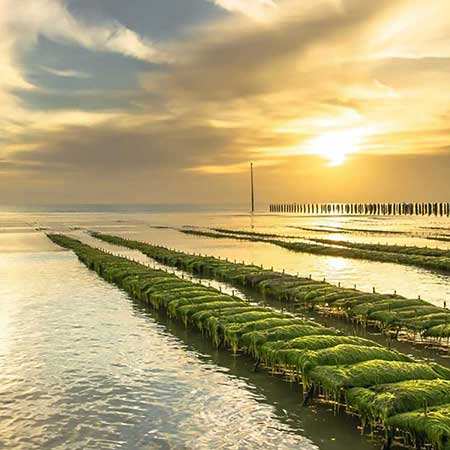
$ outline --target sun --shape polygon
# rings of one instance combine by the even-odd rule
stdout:
[[[359,152],[359,145],[361,142],[361,131],[352,129],[353,130],[343,130],[326,132],[312,139],[308,145],[310,153],[318,155],[329,161],[328,166],[331,167],[338,166],[344,163],[348,154]]]

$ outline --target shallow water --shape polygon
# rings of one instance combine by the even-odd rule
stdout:
[[[297,234],[312,237],[331,238],[365,242],[415,245],[444,248],[450,248],[450,243],[426,240],[425,236],[439,228],[450,231],[450,219],[429,217],[302,217],[290,215],[278,215],[258,214],[253,217],[241,212],[193,212],[174,213],[166,212],[144,213],[140,210],[136,212],[71,213],[25,214],[10,213],[4,221],[0,220],[0,229],[6,230],[7,223],[17,225],[26,223],[63,231],[71,229],[92,229],[178,248],[186,251],[206,253],[254,263],[305,276],[311,274],[314,278],[321,279],[351,287],[355,285],[361,290],[389,293],[394,292],[412,298],[419,296],[441,307],[450,297],[450,286],[448,275],[431,272],[425,269],[378,262],[297,253],[268,244],[247,242],[230,239],[216,239],[182,234],[172,229],[158,229],[153,226],[179,227],[183,226],[222,227],[262,232]],[[296,231],[292,226],[319,227],[365,228],[376,230],[394,230],[406,233],[401,235],[386,234],[381,236],[363,235],[359,232],[342,234],[336,233],[328,234]],[[2,242],[6,240],[0,238],[0,252],[2,249]]]
[[[210,357],[192,349],[155,321],[148,312],[133,305],[124,293],[107,284],[81,266],[72,254],[65,252],[44,252],[33,254],[12,254],[2,258],[1,274],[2,320],[0,346],[0,448],[172,448],[208,448],[215,442],[224,445],[238,445],[260,448],[264,446],[290,448],[300,445],[305,448],[314,448],[311,443],[277,419],[275,409],[260,400],[261,395],[245,380],[230,374],[228,369],[215,365]]]
[[[262,294],[252,289],[246,289],[241,286],[237,287],[226,282],[198,274],[193,274],[184,270],[163,264],[156,261],[137,250],[133,250],[126,247],[114,245],[93,237],[84,232],[69,233],[73,238],[78,239],[89,245],[149,266],[165,270],[178,276],[206,286],[211,286],[222,292],[239,297],[255,305],[263,304],[279,311],[288,311],[293,314],[307,319],[317,321],[323,325],[336,328],[349,335],[355,335],[374,340],[385,346],[395,349],[414,358],[419,361],[428,362],[437,362],[450,368],[450,357],[447,348],[435,348],[405,339],[391,339],[374,327],[367,327],[356,324],[343,318],[323,313],[306,310],[295,305],[266,299]]]
[[[0,255],[0,331],[0,449],[46,449],[63,448],[78,449],[231,448],[298,448],[307,449],[376,448],[368,439],[360,437],[352,419],[337,417],[323,408],[319,413],[301,407],[297,387],[264,373],[253,374],[251,361],[243,357],[233,357],[229,352],[217,352],[196,333],[191,333],[131,301],[124,293],[100,279],[78,262],[71,252],[40,250],[39,241],[35,252],[7,253]]]
[[[0,449],[64,448],[75,449],[149,448],[290,448],[335,450],[379,448],[379,444],[359,435],[356,420],[342,415],[337,416],[323,407],[304,409],[299,403],[298,388],[263,371],[254,374],[250,359],[214,349],[195,332],[190,332],[130,300],[123,292],[101,280],[77,261],[70,252],[61,251],[46,238],[42,228],[64,231],[80,237],[83,229],[95,229],[162,244],[182,250],[237,259],[337,282],[369,290],[374,286],[380,291],[413,296],[419,295],[440,305],[450,298],[450,284],[447,276],[419,269],[396,265],[294,253],[268,244],[187,236],[171,229],[155,229],[150,226],[220,226],[257,231],[307,235],[290,226],[318,227],[322,226],[405,230],[409,235],[370,236],[357,233],[338,234],[338,238],[374,242],[404,242],[410,244],[425,242],[422,226],[448,228],[448,219],[347,219],[256,216],[227,212],[165,213],[139,212],[7,212],[0,214]]]

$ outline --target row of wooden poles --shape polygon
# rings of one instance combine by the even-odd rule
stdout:
[[[288,213],[328,215],[386,215],[390,216],[397,215],[421,215],[448,216],[450,215],[450,203],[337,203],[315,204],[306,204],[291,203],[287,204],[269,204],[269,212],[278,213]]]

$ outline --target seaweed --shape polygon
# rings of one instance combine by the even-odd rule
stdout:
[[[450,404],[444,405],[429,409],[424,408],[419,410],[399,414],[388,418],[385,422],[385,426],[393,432],[397,429],[401,430],[405,433],[410,433],[414,438],[416,447],[420,447],[426,442],[430,442],[439,450],[450,450]]]
[[[210,276],[220,280],[224,280],[234,285],[250,287],[263,293],[265,297],[313,308],[324,307],[340,312],[344,311],[348,317],[364,323],[368,321],[382,330],[399,329],[409,330],[414,334],[421,333],[424,338],[435,339],[450,337],[450,327],[447,328],[449,311],[419,299],[408,299],[398,295],[390,295],[375,293],[365,293],[354,289],[342,288],[323,281],[276,272],[255,266],[235,263],[209,256],[192,255],[158,246],[98,233],[91,233],[96,237],[111,243],[139,250],[160,262],[178,267],[185,270]]]
[[[244,351],[267,362],[288,375],[291,380],[298,377],[305,386],[312,386],[325,395],[325,399],[345,402],[365,420],[377,421],[390,435],[411,436],[417,444],[430,443],[441,449],[449,449],[450,411],[450,370],[435,363],[419,363],[400,353],[385,348],[370,340],[353,336],[346,336],[333,329],[265,307],[256,307],[233,296],[225,295],[211,288],[204,288],[159,269],[153,269],[127,259],[109,254],[62,235],[47,235],[58,245],[73,250],[80,260],[106,280],[117,285],[134,297],[166,311],[189,326],[208,331],[213,342],[236,351]],[[369,305],[370,314],[395,314],[409,320],[409,314],[416,309],[426,312],[431,308],[421,303],[413,306],[395,296],[382,299],[379,305]],[[216,272],[225,275],[231,273],[255,273],[254,267],[223,266],[215,260],[213,265]],[[153,252],[168,261],[184,264],[184,255],[159,248]],[[329,294],[334,290],[326,286],[305,289],[312,298],[324,290]],[[205,261],[190,257],[189,265],[198,269]],[[373,300],[373,296],[359,295],[345,299],[362,300]],[[438,327],[426,329],[441,336],[444,331]],[[303,279],[299,282],[305,286],[313,284]]]
[[[309,375],[312,381],[321,385],[328,391],[334,393],[338,393],[343,389],[348,389],[354,387],[368,387],[379,384],[394,383],[409,380],[431,380],[439,378],[450,379],[450,371],[443,371],[437,365],[421,363],[395,361],[372,360],[346,366],[320,366],[313,369]]]
[[[309,238],[309,242],[293,242],[261,233],[248,232],[236,230],[206,231],[190,229],[178,229],[183,233],[220,239],[224,238],[269,243],[292,251],[356,259],[360,259],[414,266],[441,272],[450,272],[450,251],[423,247],[407,247],[391,245],[365,244],[327,239]]]
[[[450,381],[439,379],[433,380],[412,380],[389,384],[383,384],[366,388],[352,388],[346,392],[347,400],[352,406],[360,414],[369,420],[384,420],[394,415],[410,411],[423,409],[424,410],[434,406],[450,403]]]

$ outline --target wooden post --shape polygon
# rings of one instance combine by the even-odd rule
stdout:
[[[251,213],[253,214],[255,209],[254,204],[254,188],[253,169],[253,163],[250,163],[251,181]]]

